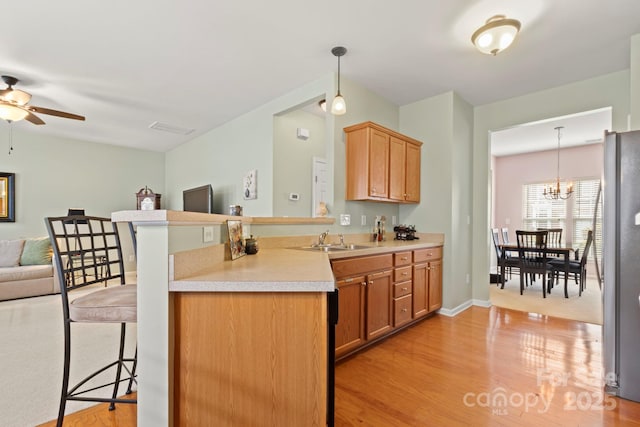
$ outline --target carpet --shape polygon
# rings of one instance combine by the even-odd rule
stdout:
[[[0,373],[0,427],[17,427],[34,426],[57,418],[62,377],[63,343],[62,304],[59,294],[0,302],[0,359],[2,366]],[[97,367],[112,361],[116,357],[119,337],[119,324],[75,324],[72,328],[72,348],[71,375],[72,381],[78,381]],[[136,325],[129,325],[127,340],[127,354],[132,354],[136,344]],[[67,404],[66,414],[97,404],[93,402],[82,402],[72,401]],[[76,297],[93,289],[74,291]],[[100,393],[107,397],[111,394],[105,389]],[[102,284],[93,286],[99,288]]]
[[[512,279],[506,281],[504,289],[500,289],[499,285],[490,284],[490,301],[495,306],[567,319],[602,325],[602,295],[595,277],[588,277],[586,287],[581,296],[578,296],[578,286],[570,279],[568,289],[569,298],[564,298],[564,283],[561,279],[560,285],[555,286],[547,297],[543,299],[540,278],[532,285],[526,287],[522,295],[520,295],[520,280],[518,275],[513,275]]]

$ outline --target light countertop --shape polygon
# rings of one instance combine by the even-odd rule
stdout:
[[[233,261],[229,260],[213,264],[209,268],[179,280],[170,280],[168,289],[173,292],[330,292],[334,290],[334,278],[329,260],[433,247],[442,245],[441,241],[412,240],[414,241],[400,241],[370,242],[366,249],[331,252],[327,253],[288,248],[261,249],[256,255],[246,255]]]

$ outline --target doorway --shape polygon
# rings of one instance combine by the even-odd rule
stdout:
[[[596,253],[601,253],[601,223],[593,219],[597,204],[596,195],[598,191],[603,165],[603,145],[605,130],[612,129],[612,109],[609,107],[528,123],[490,132],[491,161],[490,165],[491,189],[489,193],[490,219],[491,228],[507,229],[510,243],[516,243],[515,230],[558,227],[563,229],[562,244],[574,248],[583,248],[588,230],[594,228]],[[587,293],[578,298],[577,285],[572,281],[568,282],[569,301],[563,301],[563,281],[554,288],[551,295],[543,299],[540,283],[524,290],[523,295],[519,295],[520,283],[519,275],[508,275],[504,290],[492,283],[489,297],[492,304],[520,310],[601,324],[602,304],[599,284],[592,253],[588,265]],[[573,193],[565,199],[551,200],[543,195],[544,188],[560,179],[563,192],[568,182],[573,183]],[[496,251],[492,249],[490,272],[497,272]],[[551,298],[561,298],[558,305],[546,300]],[[556,130],[559,125],[563,127],[561,134]],[[599,216],[603,210],[597,209]]]

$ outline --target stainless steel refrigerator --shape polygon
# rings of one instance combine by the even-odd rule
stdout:
[[[603,243],[603,271],[604,275],[603,288],[604,303],[603,330],[603,350],[606,391],[629,400],[640,401],[640,131],[618,133],[607,133],[605,137],[604,154]]]

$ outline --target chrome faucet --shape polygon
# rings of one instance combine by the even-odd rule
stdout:
[[[323,245],[325,244],[325,240],[329,233],[329,230],[327,230],[319,235],[318,243],[319,245]]]
[[[339,234],[340,241],[340,245],[343,246],[345,246],[344,240],[344,236],[343,234]]]

